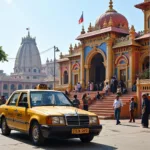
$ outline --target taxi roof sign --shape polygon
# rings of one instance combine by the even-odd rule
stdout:
[[[48,90],[48,88],[46,84],[38,84],[35,88],[35,89],[39,89]]]

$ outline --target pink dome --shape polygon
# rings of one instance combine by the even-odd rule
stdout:
[[[123,15],[119,13],[115,10],[113,8],[113,4],[112,0],[110,0],[109,10],[104,14],[99,17],[98,18],[96,21],[95,27],[96,26],[98,28],[103,28],[104,22],[106,22],[108,24],[110,20],[111,17],[113,23],[113,27],[122,27],[120,26],[128,28],[128,20]]]

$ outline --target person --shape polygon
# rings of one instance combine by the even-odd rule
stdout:
[[[114,101],[113,106],[114,108],[114,112],[116,121],[116,125],[120,124],[121,123],[120,120],[121,107],[123,107],[122,101],[120,100],[118,95],[117,95],[115,100]]]
[[[87,100],[90,101],[91,99],[91,97],[89,93],[87,95]]]
[[[136,92],[136,83],[135,81],[132,87],[132,91],[135,92]]]
[[[120,96],[121,96],[122,92],[121,91],[121,87],[119,85],[117,88],[117,95]]]
[[[105,95],[108,95],[110,86],[109,85],[107,81],[105,88]]]
[[[101,98],[101,96],[99,92],[97,92],[96,99],[96,100],[100,100]]]
[[[113,92],[114,78],[115,77],[112,77],[110,83],[110,92]]]
[[[78,92],[82,92],[81,91],[82,88],[80,83],[78,81],[77,86]]]
[[[0,105],[2,105],[6,103],[6,101],[5,96],[1,96],[0,101]]]
[[[134,113],[135,107],[134,97],[132,97],[130,103],[129,107],[130,117],[130,121],[128,122],[132,122],[132,119],[134,123],[135,121]]]
[[[148,99],[147,95],[143,94],[145,95],[142,95],[143,100],[142,107],[142,123],[141,121],[143,128],[148,128],[149,123],[149,119],[150,107],[149,103],[150,105],[150,103]]]
[[[70,95],[68,91],[66,89],[65,91],[65,95],[68,96]]]
[[[83,109],[87,111],[88,111],[88,105],[87,94],[85,94],[87,93],[83,94],[82,98],[83,104]]]
[[[74,98],[73,103],[76,108],[79,108],[80,104],[80,102],[77,98],[77,95],[74,95]]]

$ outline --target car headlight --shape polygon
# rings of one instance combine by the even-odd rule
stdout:
[[[51,117],[52,121],[52,124],[54,125],[58,124],[56,125],[65,125],[65,122],[64,117]]]
[[[89,119],[89,124],[99,124],[99,121],[97,116],[90,116]]]

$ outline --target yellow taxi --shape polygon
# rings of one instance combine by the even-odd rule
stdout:
[[[32,140],[34,145],[39,145],[43,144],[46,138],[70,138],[79,138],[83,142],[90,142],[95,136],[99,135],[102,129],[102,124],[101,126],[97,115],[93,113],[89,112],[73,107],[73,103],[61,92],[57,91],[49,90],[45,84],[39,84],[36,89],[22,90],[18,90],[13,93],[9,98],[5,105],[0,105],[0,122],[2,134],[6,136],[10,134],[11,130],[15,130],[29,134]]]

